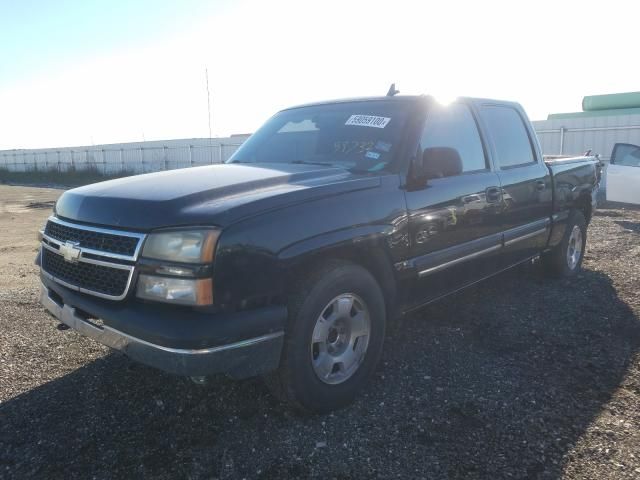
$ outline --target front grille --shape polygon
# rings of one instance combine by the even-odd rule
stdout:
[[[65,260],[62,256],[43,247],[42,252],[41,266],[43,270],[55,278],[75,287],[105,295],[115,297],[119,297],[125,294],[127,289],[130,270],[121,269],[115,268],[83,262],[72,263]]]
[[[72,227],[49,220],[46,225],[44,233],[48,236],[61,242],[69,241],[78,242],[81,248],[87,248],[114,254],[124,255],[134,257],[139,240],[139,237],[134,237],[90,230]]]
[[[144,240],[144,234],[67,223],[51,216],[45,227],[42,243],[42,255],[41,266],[44,275],[69,287],[86,293],[114,300],[120,300],[126,296],[139,248]]]

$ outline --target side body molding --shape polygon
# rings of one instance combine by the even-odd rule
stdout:
[[[421,278],[431,274],[501,249],[510,245],[539,236],[546,236],[545,243],[548,239],[551,229],[551,218],[546,218],[505,231],[501,233],[491,235],[423,255],[404,262],[395,263],[396,270],[414,269]]]

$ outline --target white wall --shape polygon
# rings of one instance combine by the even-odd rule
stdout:
[[[543,154],[550,155],[558,154],[571,155],[580,155],[591,149],[593,154],[599,154],[601,159],[605,164],[601,186],[603,194],[606,189],[606,177],[607,167],[615,143],[629,143],[640,145],[640,114],[618,115],[596,115],[590,116],[581,116],[570,118],[558,118],[532,122],[540,142]]]
[[[182,139],[88,146],[24,150],[8,150],[0,151],[0,168],[5,168],[11,171],[30,171],[34,170],[49,171],[68,171],[74,169],[79,170],[94,168],[103,173],[112,174],[121,172],[142,173],[216,163],[220,163],[228,159],[249,135],[234,135],[230,137],[207,139]]]

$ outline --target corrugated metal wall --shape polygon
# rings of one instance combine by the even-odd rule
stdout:
[[[111,174],[123,172],[142,173],[218,163],[227,160],[249,135],[234,135],[229,137],[210,139],[185,139],[90,146],[24,150],[8,150],[0,151],[0,167],[12,171],[61,171],[95,169],[102,173]]]
[[[603,195],[606,190],[606,172],[613,148],[616,143],[629,143],[640,145],[640,114],[612,115],[600,115],[596,114],[592,116],[586,115],[567,118],[557,118],[532,122],[540,142],[543,154],[548,155],[562,154],[567,155],[580,155],[591,149],[593,154],[599,154],[601,159],[605,164],[601,189]]]
[[[565,118],[537,121],[532,122],[537,133],[544,154],[580,155],[591,148],[594,154],[599,154],[603,161],[608,162],[615,143],[631,143],[640,145],[640,115],[636,114],[629,115],[603,116],[589,116],[570,118]]]

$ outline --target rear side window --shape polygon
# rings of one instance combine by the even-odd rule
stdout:
[[[460,158],[462,171],[456,173],[463,173],[483,170],[487,168],[483,147],[474,118],[466,105],[459,103],[454,103],[446,106],[439,106],[435,105],[429,110],[421,140],[421,147],[424,153],[427,149],[455,151]]]
[[[512,108],[500,106],[482,106],[482,115],[486,123],[496,149],[497,159],[498,164],[501,168],[505,168],[528,164],[535,162],[535,159],[529,137],[522,119],[518,112]]]

